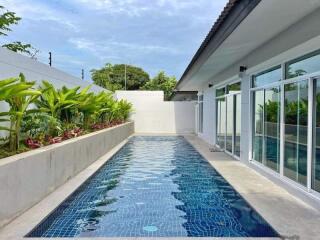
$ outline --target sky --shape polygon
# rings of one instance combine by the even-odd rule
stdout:
[[[179,79],[225,5],[228,0],[84,0],[0,0],[0,4],[9,10],[17,13],[22,19],[18,25],[14,26],[8,37],[1,37],[0,44],[16,41],[21,41],[29,44],[40,50],[37,60],[48,64],[48,52],[52,51],[53,66],[76,76],[81,77],[81,68],[85,73],[85,80],[91,81],[90,70],[101,68],[107,63],[117,64],[122,63],[134,65],[142,68],[153,76],[161,70]]]

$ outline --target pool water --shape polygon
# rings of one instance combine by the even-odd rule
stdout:
[[[233,188],[183,137],[174,137],[135,136],[131,138],[125,146],[108,161],[90,178],[83,184],[33,230],[26,237],[181,237],[185,236],[200,237],[274,237],[279,236],[273,229]]]

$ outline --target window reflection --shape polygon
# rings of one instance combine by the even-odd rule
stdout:
[[[234,124],[233,125],[234,118],[233,114],[234,110],[234,96],[232,95],[227,97],[226,98],[227,109],[226,130],[226,150],[231,153],[232,153],[233,142],[233,138]]]
[[[261,90],[254,92],[254,122],[253,145],[253,159],[274,170],[279,172],[280,152],[280,87],[275,87],[269,89]]]
[[[241,127],[241,96],[242,95],[239,94],[235,95],[235,104],[236,108],[235,113],[235,137],[234,150],[234,154],[239,157],[240,157],[240,145]]]
[[[198,122],[198,131],[201,133],[203,133],[203,95],[200,95],[199,98],[198,109],[199,113]]]
[[[274,69],[268,71],[254,76],[252,80],[252,86],[253,88],[258,87],[265,86],[265,85],[281,81],[282,77],[282,72],[281,67],[278,67]]]
[[[226,107],[225,98],[219,98],[221,99],[217,99],[217,139],[217,143],[221,149],[224,149],[225,147],[225,136],[226,130],[225,132],[226,122]]]
[[[280,152],[280,90],[278,86],[274,88],[268,89],[265,90],[265,104],[264,108],[265,112],[264,121],[264,147],[265,151],[264,156],[265,159],[264,164],[275,171],[279,172]]]
[[[284,102],[285,110],[285,135],[284,158],[284,175],[306,186],[307,178],[307,133],[308,111],[308,85],[307,81],[301,81],[299,82],[285,85],[285,104]]]
[[[287,64],[286,71],[286,78],[292,78],[315,72],[320,71],[320,56],[319,52],[311,54],[298,59],[293,62]]]
[[[253,159],[257,161],[262,163],[263,143],[263,128],[264,98],[264,90],[258,90],[253,93],[254,111],[254,115],[253,124],[254,128],[253,135]]]
[[[316,80],[315,81],[315,85],[316,87],[314,100],[315,104],[315,114],[316,114],[315,118],[314,129],[313,129],[315,137],[314,142],[314,149],[313,153],[314,155],[313,159],[312,172],[312,188],[317,191],[320,192],[320,79]]]

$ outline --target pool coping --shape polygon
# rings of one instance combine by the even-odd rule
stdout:
[[[253,208],[281,235],[291,237],[298,236],[288,228],[285,224],[275,221],[277,217],[271,217],[266,210],[267,207],[262,204],[249,194],[247,194],[242,188],[245,186],[238,186],[232,177],[230,177],[230,172],[226,173],[222,165],[233,165],[242,168],[261,179],[264,181],[269,181],[269,184],[273,184],[278,188],[285,192],[283,189],[242,163],[223,153],[211,153],[209,150],[209,145],[199,138],[194,135],[168,134],[147,134],[134,134],[119,144],[110,151],[66,183],[48,196],[39,203],[15,219],[0,230],[0,239],[41,239],[39,238],[23,238],[28,233],[55,209],[71,194],[83,183],[90,177],[106,162],[118,151],[125,145],[132,136],[141,136],[145,135],[156,136],[184,136],[187,141],[216,169]],[[208,238],[184,237],[170,237],[169,239],[199,239],[203,240],[210,239],[262,239],[260,238],[216,238],[212,237]],[[304,209],[307,213],[303,218],[307,218],[309,211],[315,211],[305,204],[287,193],[289,197],[293,198],[295,201],[299,202],[299,206]],[[151,239],[145,237],[119,238],[108,238],[100,237],[96,239]],[[299,233],[300,231],[296,231],[300,234],[301,239],[313,239],[308,236]],[[313,222],[319,222],[320,218],[320,212],[317,216],[318,218],[313,218]],[[320,236],[320,230],[315,230],[315,236]],[[84,240],[93,238],[82,238],[71,238],[74,239],[79,239]],[[167,239],[169,237],[163,238],[153,237],[152,239]],[[260,196],[256,191],[253,195]],[[280,239],[278,238],[262,238],[265,239]],[[61,239],[71,239],[69,238],[58,238]],[[301,230],[306,231],[303,227]],[[299,228],[299,224],[295,227]],[[41,238],[45,239],[49,238]]]

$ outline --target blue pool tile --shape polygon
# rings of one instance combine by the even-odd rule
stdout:
[[[202,237],[274,237],[279,236],[273,229],[225,180],[183,137],[150,137],[138,136],[130,139],[128,143],[107,162],[34,229],[26,237],[168,237],[181,237],[185,236]]]

